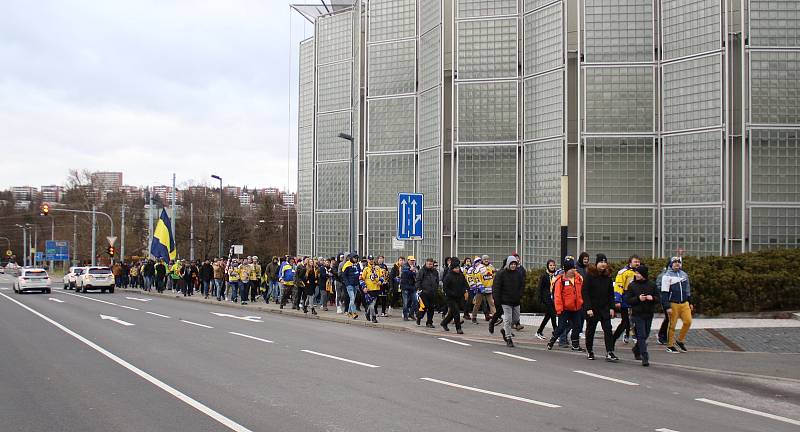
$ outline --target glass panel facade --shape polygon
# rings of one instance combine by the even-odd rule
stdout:
[[[314,73],[315,69],[314,64],[314,39],[302,42],[300,45],[299,62],[299,87],[298,120],[299,128],[313,126],[314,116]]]
[[[315,255],[330,257],[349,249],[350,233],[350,212],[338,213],[330,213],[316,212],[316,227],[314,235],[316,244],[315,247]]]
[[[586,250],[593,254],[600,252],[605,253],[610,261],[617,261],[626,260],[632,253],[644,257],[652,256],[654,239],[653,209],[612,208],[591,208],[585,210],[585,234]]]
[[[349,159],[350,155],[350,142],[339,137],[338,133],[350,133],[351,129],[351,115],[349,111],[319,115],[317,119],[317,145],[316,158],[317,162]]]
[[[721,234],[722,223],[721,218],[721,208],[663,208],[664,230],[664,255],[671,256],[678,254],[696,256],[720,255],[722,253]]]
[[[524,74],[529,75],[563,67],[562,19],[561,14],[561,3],[556,3],[550,6],[523,17],[524,39]]]
[[[318,67],[318,85],[317,89],[318,93],[318,99],[317,104],[318,112],[328,112],[338,110],[352,109],[351,96],[351,68],[352,66],[350,62],[342,62]]]
[[[663,125],[665,131],[682,130],[722,125],[722,55],[713,55],[705,57],[663,65],[663,91],[662,95],[663,111]]]
[[[662,56],[666,60],[720,49],[722,45],[721,34],[721,0],[661,0],[662,18]]]
[[[653,8],[652,1],[632,0],[585,0],[584,4],[585,62],[646,62],[653,61],[654,54],[653,39]]]
[[[621,138],[611,137],[607,138],[585,138],[585,190],[584,203],[654,203],[654,184],[653,177],[654,159],[653,140],[649,138]]]
[[[313,226],[313,213],[310,212],[306,213],[297,213],[297,221],[298,239],[297,250],[299,255],[311,255],[313,246],[312,230]]]
[[[753,250],[769,249],[776,248],[796,248],[800,247],[800,208],[766,208],[756,207],[751,209],[751,246]]]
[[[524,139],[529,140],[564,135],[564,93],[563,72],[559,69],[554,72],[537,76],[524,80]]]
[[[592,67],[585,70],[586,81],[585,98],[585,131],[590,132],[652,132],[654,127],[654,86],[653,67]]]
[[[752,130],[751,135],[751,158],[752,162],[751,179],[751,195],[753,201],[760,202],[800,203],[800,138],[800,129],[780,130]]]
[[[516,196],[517,145],[504,146],[467,146],[459,147],[457,151],[458,174],[458,195],[457,204],[462,205],[516,205]]]
[[[457,39],[458,43],[457,70],[458,79],[505,78],[517,76],[517,18],[506,19],[484,20],[458,22],[457,27]]]
[[[558,205],[560,201],[560,179],[562,171],[562,164],[563,144],[562,140],[552,140],[535,143],[526,143],[523,150],[524,154],[524,204],[531,205]]]
[[[369,100],[367,104],[369,117],[368,126],[368,152],[384,151],[413,150],[415,145],[415,96],[410,97]]]
[[[423,35],[420,40],[419,77],[419,90],[424,91],[440,84],[442,78],[441,35],[440,31],[433,31]]]
[[[397,211],[369,211],[366,213],[367,231],[367,238],[366,253],[377,257],[382,254],[386,259],[387,266],[390,266],[398,256],[407,256],[413,254],[414,242],[410,241],[404,242],[405,249],[399,250],[392,250],[392,239],[397,233]]]
[[[502,258],[498,259],[497,257],[506,257],[517,248],[516,240],[517,234],[517,210],[477,209],[458,209],[457,214],[456,247],[456,255],[461,257],[487,254],[494,257],[496,261],[501,262]]]
[[[517,0],[456,0],[457,8],[457,18],[467,18],[502,15],[512,15],[517,13]]]
[[[424,194],[424,205],[428,208],[440,206],[440,202],[441,180],[440,176],[441,168],[441,151],[439,147],[419,152],[418,162],[419,166],[419,192]]]
[[[423,34],[442,23],[441,6],[441,0],[419,0],[420,8],[419,18],[420,24],[420,33]]]
[[[663,137],[664,158],[663,165],[663,180],[664,202],[673,204],[690,203],[709,203],[722,201],[722,133],[717,131],[692,134]]]
[[[456,86],[458,105],[458,142],[469,142],[517,141],[517,110],[518,88],[517,81],[507,82],[475,83],[460,83]]]
[[[351,13],[339,13],[322,17],[317,20],[316,38],[318,45],[318,63],[323,64],[341,61],[352,58],[352,36],[353,22]]]
[[[298,142],[298,161],[299,169],[304,169],[309,170],[313,169],[314,157],[314,131],[313,127],[307,127],[299,129]]]
[[[793,0],[750,0],[750,45],[755,46],[790,47],[800,47],[800,2]]]
[[[370,208],[397,208],[398,193],[415,191],[415,159],[414,154],[393,154],[391,155],[373,155],[367,157],[367,193],[366,206]]]
[[[334,163],[318,164],[317,168],[316,185],[315,189],[316,197],[316,209],[320,210],[349,209],[350,177],[350,165],[347,161]]]
[[[554,259],[558,264],[560,252],[560,208],[524,209],[523,238],[523,245],[522,260],[528,271],[535,270],[544,267],[548,259]]]
[[[753,123],[768,124],[800,124],[800,52],[751,52],[751,115]]]
[[[560,3],[563,1],[561,0],[523,0],[523,6],[524,14],[534,10],[553,3],[554,1]]]
[[[297,205],[297,212],[313,211],[313,170],[302,170],[298,172],[298,182]]]
[[[410,38],[416,36],[416,0],[371,0],[368,2],[369,12],[369,24],[368,37],[370,42],[374,42],[405,38]]]
[[[424,236],[423,240],[416,242],[419,244],[418,257],[417,255],[418,262],[422,262],[429,257],[433,258],[442,263],[441,242],[441,225],[440,211],[436,210],[423,210],[424,232]]]
[[[441,145],[441,130],[442,126],[441,122],[440,99],[440,91],[438,87],[421,94],[418,99],[419,103],[419,126],[418,137],[419,141],[418,146],[419,150]]]
[[[370,96],[375,96],[410,93],[415,92],[416,78],[416,43],[413,39],[409,41],[395,42],[376,45],[369,45],[367,50],[368,54],[368,92]]]

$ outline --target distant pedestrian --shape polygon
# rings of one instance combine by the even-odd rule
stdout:
[[[557,277],[554,283],[554,290],[553,294],[555,307],[558,318],[558,326],[547,344],[547,349],[550,350],[560,336],[570,330],[571,350],[581,352],[583,351],[579,344],[580,323],[579,318],[583,308],[582,288],[583,284],[583,279],[575,268],[575,261],[569,255],[565,260],[563,267],[565,272]]]
[[[556,277],[556,261],[551,259],[546,262],[546,271],[540,277],[538,285],[539,296],[539,300],[545,309],[545,314],[539,327],[536,333],[536,337],[542,341],[546,338],[543,333],[544,329],[549,321],[552,325],[553,331],[555,331],[557,326],[555,306],[553,300],[553,294],[552,290],[554,281]]]
[[[632,350],[636,359],[641,361],[643,366],[649,366],[649,354],[647,348],[647,341],[650,331],[653,317],[656,307],[660,301],[660,295],[653,282],[648,279],[648,269],[645,265],[641,264],[634,269],[634,280],[629,284],[624,297],[625,301],[631,308],[631,321],[636,333],[637,341]]]
[[[669,317],[669,325],[667,337],[668,341],[667,352],[676,353],[679,351],[674,347],[677,345],[681,352],[688,352],[685,344],[685,340],[692,323],[692,317],[693,307],[691,304],[691,294],[689,278],[687,273],[682,270],[682,259],[679,257],[673,257],[661,282],[661,299],[662,305],[666,313]],[[676,340],[675,336],[675,330],[678,320],[682,321],[680,334]]]
[[[451,263],[450,270],[446,275],[443,282],[443,290],[447,307],[447,313],[440,325],[445,331],[449,331],[448,324],[454,320],[456,328],[458,334],[463,334],[461,315],[461,311],[469,286],[465,277],[462,271],[460,260],[454,258]]]
[[[525,273],[519,269],[520,265],[518,258],[514,256],[510,256],[505,260],[505,265],[502,271],[498,273],[493,286],[493,294],[503,311],[504,318],[503,327],[501,331],[502,336],[508,347],[514,347],[513,340],[513,324],[519,320],[521,300],[525,285]]]
[[[595,360],[594,349],[594,339],[597,325],[599,322],[603,331],[607,361],[614,362],[619,361],[614,352],[614,341],[611,320],[614,316],[615,305],[613,283],[607,259],[604,254],[597,254],[595,265],[590,265],[587,269],[587,276],[584,281],[582,295],[584,303],[584,309],[587,316],[586,341],[587,359]]]
[[[426,328],[436,328],[433,324],[433,318],[436,307],[436,293],[439,287],[439,273],[434,267],[434,260],[431,258],[427,258],[424,266],[418,271],[415,283],[415,287],[420,299],[420,304],[416,312],[416,324],[421,325],[422,318],[426,316]]]

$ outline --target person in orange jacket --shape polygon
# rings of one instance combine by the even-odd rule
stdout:
[[[564,261],[563,267],[564,273],[558,276],[554,282],[554,290],[553,297],[556,313],[558,317],[558,326],[547,344],[547,349],[551,350],[558,338],[570,327],[572,331],[570,333],[573,351],[583,352],[584,351],[579,345],[580,323],[580,316],[582,312],[583,302],[582,293],[583,279],[579,273],[575,270],[575,261],[573,257],[567,256]]]

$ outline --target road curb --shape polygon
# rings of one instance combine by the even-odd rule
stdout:
[[[792,316],[792,318],[796,320],[800,320],[800,313],[793,313]]]

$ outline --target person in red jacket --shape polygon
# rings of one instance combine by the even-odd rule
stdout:
[[[547,344],[547,349],[551,350],[558,338],[567,330],[568,325],[571,329],[570,335],[572,344],[572,350],[581,352],[585,351],[579,345],[580,323],[580,316],[582,312],[583,302],[582,293],[583,283],[583,279],[580,274],[576,271],[573,257],[566,257],[563,267],[565,272],[557,277],[554,283],[554,303],[558,320],[558,326]]]

